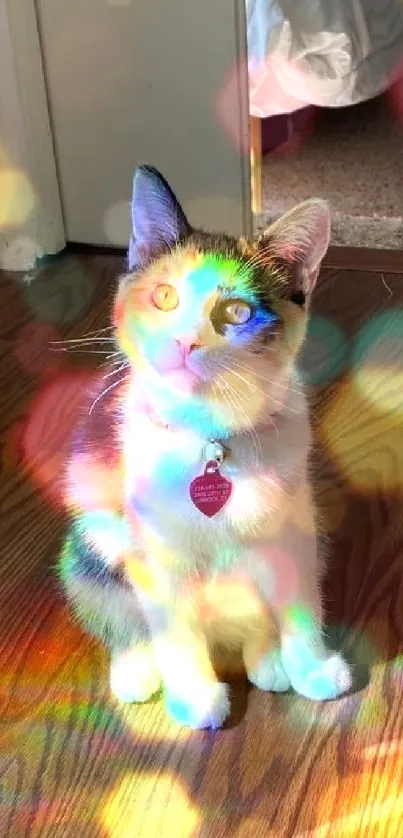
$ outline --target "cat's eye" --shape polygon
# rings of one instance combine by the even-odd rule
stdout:
[[[252,309],[246,302],[239,300],[232,301],[225,304],[223,311],[224,318],[227,323],[233,325],[242,325],[249,321],[252,314]]]
[[[179,301],[179,297],[175,288],[168,284],[160,284],[154,288],[151,298],[155,307],[162,311],[172,311],[177,308]]]

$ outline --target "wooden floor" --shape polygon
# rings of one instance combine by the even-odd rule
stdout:
[[[30,286],[3,274],[0,287],[0,420],[1,426],[0,555],[0,838],[278,838],[401,837],[403,818],[403,257],[397,254],[389,272],[382,272],[381,257],[375,269],[347,270],[345,257],[329,259],[316,293],[310,337],[302,365],[311,388],[321,502],[333,543],[326,586],[330,642],[341,645],[355,666],[356,685],[353,694],[337,702],[315,705],[293,694],[277,696],[250,689],[242,679],[234,685],[234,711],[227,729],[216,733],[179,730],[167,720],[160,701],[128,708],[119,706],[108,694],[106,654],[74,625],[56,585],[54,566],[66,524],[59,503],[60,462],[87,365],[103,361],[103,355],[48,352],[49,339],[77,336],[107,324],[115,273],[121,268],[117,256],[69,256],[49,266]]]

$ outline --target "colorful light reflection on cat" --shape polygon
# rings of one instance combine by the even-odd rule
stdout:
[[[310,433],[306,400],[295,362],[306,333],[310,297],[330,235],[329,208],[322,201],[307,201],[276,222],[257,243],[193,231],[168,184],[154,168],[141,166],[134,175],[133,229],[129,250],[129,272],[120,280],[112,318],[120,371],[96,382],[76,430],[66,476],[66,497],[73,520],[60,563],[60,576],[75,611],[89,630],[111,648],[110,688],[121,701],[145,701],[163,685],[167,711],[180,724],[194,728],[222,726],[230,710],[228,685],[217,680],[213,664],[213,648],[240,649],[249,680],[260,688],[280,692],[291,688],[312,700],[334,698],[351,688],[350,671],[342,656],[326,651],[321,624],[315,515],[308,475]],[[212,477],[207,474],[208,446],[218,450]],[[196,482],[201,494],[211,492],[211,500],[197,502],[192,489]]]

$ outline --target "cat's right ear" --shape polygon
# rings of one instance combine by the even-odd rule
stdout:
[[[128,264],[129,270],[135,270],[144,267],[155,252],[163,246],[171,248],[181,239],[191,233],[191,228],[182,209],[173,192],[163,177],[154,167],[147,165],[139,165],[134,174],[131,211],[132,219],[132,230],[128,254]]]
[[[292,296],[299,296],[302,300],[310,297],[316,283],[321,263],[329,246],[331,230],[331,222],[329,205],[326,201],[319,199],[309,199],[299,204],[287,212],[267,229],[259,241],[258,248],[263,262],[266,254],[276,257],[290,269],[289,273],[290,283],[289,291]]]

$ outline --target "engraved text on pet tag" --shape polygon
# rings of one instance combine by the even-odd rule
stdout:
[[[232,491],[232,483],[221,475],[219,468],[219,463],[215,460],[208,460],[204,474],[194,479],[190,486],[190,496],[192,501],[198,510],[207,517],[211,518],[223,508],[229,499]]]

